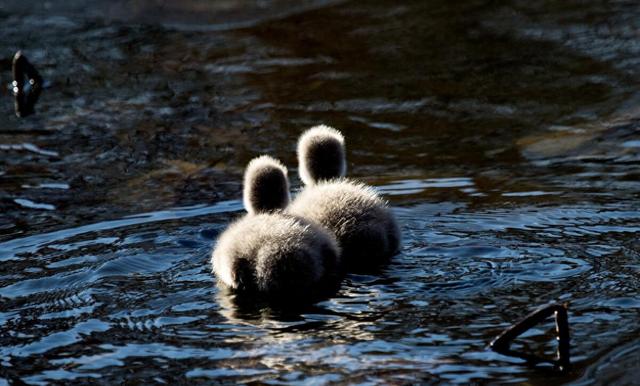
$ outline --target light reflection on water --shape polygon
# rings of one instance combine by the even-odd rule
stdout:
[[[292,382],[304,379],[321,367],[321,380],[359,379],[403,381],[423,372],[447,382],[464,383],[476,379],[526,380],[527,368],[510,359],[486,351],[486,344],[501,328],[536,305],[557,300],[570,302],[575,357],[589,358],[592,336],[611,340],[619,336],[621,319],[634,318],[640,305],[629,293],[638,289],[634,281],[621,286],[619,266],[611,273],[600,260],[620,254],[625,247],[624,234],[640,231],[640,212],[617,205],[471,210],[456,203],[422,204],[397,209],[406,241],[402,252],[378,275],[348,275],[339,294],[304,311],[289,314],[267,309],[248,311],[237,308],[228,294],[219,292],[209,272],[208,257],[215,233],[226,225],[229,213],[239,210],[238,201],[214,206],[166,210],[59,232],[38,240],[19,243],[28,246],[31,264],[2,278],[15,284],[2,287],[3,309],[1,329],[11,332],[1,354],[12,361],[47,353],[52,356],[48,366],[63,367],[64,371],[46,371],[28,378],[32,381],[110,376],[134,360],[161,371],[161,361],[190,367],[183,376],[196,379],[273,380]],[[526,337],[549,346],[542,329]],[[31,272],[33,266],[45,266],[45,271]],[[87,344],[94,347],[88,351],[76,349]],[[367,374],[374,367],[381,378]],[[379,188],[394,190],[397,183]]]

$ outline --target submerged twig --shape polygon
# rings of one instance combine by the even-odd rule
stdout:
[[[522,320],[503,331],[500,335],[491,342],[490,346],[493,350],[502,354],[521,358],[532,364],[546,362],[558,367],[562,371],[566,371],[570,366],[570,338],[568,322],[567,305],[554,304],[553,305],[545,306],[534,311],[528,315]],[[538,356],[517,351],[511,350],[510,346],[513,340],[550,316],[555,316],[556,330],[558,342],[557,357],[555,360],[546,359]]]
[[[35,105],[42,90],[43,79],[33,65],[27,59],[21,51],[18,51],[13,58],[12,73],[13,71],[13,81],[12,86],[15,98],[15,112],[18,117],[25,117],[31,114],[35,113]]]

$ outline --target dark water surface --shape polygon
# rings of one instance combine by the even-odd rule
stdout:
[[[9,89],[1,88],[0,117],[0,385],[21,380],[30,384],[61,383],[179,382],[348,383],[518,383],[631,384],[640,374],[640,5],[634,1],[454,2],[440,1],[276,1],[164,2],[124,0],[113,2],[5,2],[0,7],[1,84],[10,83],[10,55],[22,48],[48,82],[34,117],[15,119]],[[267,151],[290,164],[295,182],[295,141],[301,130],[320,122],[340,127],[347,137],[350,175],[376,186],[390,200],[402,224],[405,248],[379,275],[348,275],[338,295],[300,311],[238,308],[230,295],[217,290],[208,259],[217,234],[240,213],[241,170],[250,158]],[[535,308],[553,302],[568,302],[574,369],[566,374],[524,366],[522,361],[487,351],[487,345],[500,331]],[[530,329],[519,345],[534,353],[554,355],[552,322]]]

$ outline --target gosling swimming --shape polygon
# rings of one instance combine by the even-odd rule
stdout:
[[[306,186],[297,196],[288,208],[289,212],[315,221],[334,233],[342,251],[341,259],[346,269],[358,271],[371,269],[386,261],[399,250],[401,241],[400,231],[396,219],[385,201],[369,186],[343,178],[346,173],[346,162],[344,138],[340,132],[328,126],[320,125],[312,128],[303,133],[298,141],[297,150],[300,178]]]
[[[333,288],[339,280],[338,271],[340,251],[334,236],[313,222],[282,211],[290,202],[287,168],[278,161],[268,156],[254,158],[247,166],[244,177],[243,202],[248,214],[230,225],[219,238],[211,258],[214,272],[220,282],[235,291],[258,293],[264,295],[271,300],[304,300],[314,298]]]

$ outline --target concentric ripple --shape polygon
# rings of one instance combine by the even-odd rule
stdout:
[[[396,210],[406,236],[403,251],[378,275],[348,275],[339,294],[307,309],[286,313],[269,309],[244,310],[216,286],[207,262],[214,232],[222,228],[237,206],[231,206],[225,211],[197,208],[136,216],[98,226],[84,226],[26,242],[33,262],[46,268],[39,270],[8,260],[16,269],[3,279],[1,329],[5,342],[1,352],[7,366],[23,360],[35,360],[35,372],[26,379],[35,384],[58,380],[119,380],[120,368],[141,366],[155,372],[168,366],[178,372],[175,376],[195,380],[213,379],[240,382],[255,380],[289,383],[317,378],[318,383],[345,381],[400,382],[414,379],[417,373],[443,382],[464,383],[481,379],[499,379],[510,382],[525,379],[528,370],[515,361],[486,351],[486,344],[499,329],[536,305],[552,301],[570,301],[575,357],[588,360],[598,342],[614,340],[623,331],[635,331],[633,326],[620,327],[621,321],[636,317],[640,304],[629,294],[638,292],[637,281],[621,283],[602,260],[625,249],[623,239],[617,247],[609,242],[640,227],[640,213],[618,206],[527,207],[470,211],[461,205],[419,205]],[[544,329],[535,329],[526,336],[552,349],[551,341],[544,339]],[[633,267],[626,275],[638,274]]]

